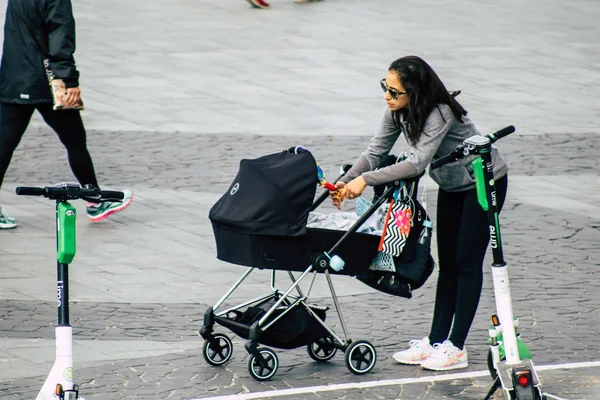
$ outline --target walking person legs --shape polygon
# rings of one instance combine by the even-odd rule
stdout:
[[[1,186],[13,154],[21,139],[29,123],[34,110],[34,106],[28,105],[4,103],[0,103],[0,186]],[[17,227],[16,219],[4,215],[0,207],[0,229],[8,229]]]
[[[44,120],[57,134],[61,142],[65,146],[68,156],[68,160],[72,171],[78,181],[82,186],[88,184],[95,187],[99,187],[96,177],[92,160],[87,148],[86,137],[86,133],[79,110],[65,110],[57,111],[53,110],[51,104],[40,104],[35,106],[42,116]]]
[[[99,187],[95,173],[93,162],[87,148],[86,133],[79,110],[67,110],[55,111],[50,104],[41,104],[36,107],[46,122],[57,134],[61,142],[67,150],[69,163],[74,175],[82,186],[88,184],[95,187]],[[133,196],[130,190],[124,190],[124,199],[120,202],[116,202],[108,201],[100,203],[88,203],[86,209],[89,219],[93,222],[98,222],[105,219],[109,216],[124,209],[130,205]]]

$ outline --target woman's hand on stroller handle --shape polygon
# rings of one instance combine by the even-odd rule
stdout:
[[[358,176],[351,181],[344,187],[343,194],[343,198],[354,199],[360,197],[362,193],[365,189],[367,185],[365,180],[362,175]]]
[[[346,184],[341,181],[335,184],[338,189],[336,192],[330,191],[331,196],[333,205],[340,209],[341,209],[341,202],[345,199],[354,199],[359,198],[367,185],[363,177],[359,176]]]

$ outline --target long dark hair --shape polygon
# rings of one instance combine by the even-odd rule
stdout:
[[[400,114],[404,114],[407,127],[405,134],[412,144],[417,142],[424,127],[425,122],[430,113],[440,104],[447,104],[457,119],[462,122],[462,116],[466,115],[467,111],[454,99],[453,94],[449,93],[435,71],[421,58],[416,56],[406,56],[392,62],[388,70],[397,74],[409,98],[408,106],[404,109],[393,112],[393,118],[396,125],[400,128]]]

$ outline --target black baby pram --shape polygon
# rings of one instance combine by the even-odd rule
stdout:
[[[411,290],[421,286],[433,270],[433,261],[430,255],[430,241],[423,241],[422,225],[411,231],[406,248],[414,249],[403,260],[397,259],[409,273],[373,271],[369,268],[378,251],[380,236],[356,232],[360,227],[392,194],[404,182],[395,182],[384,188],[378,188],[372,205],[348,231],[342,231],[307,227],[308,215],[329,196],[327,190],[315,201],[318,171],[316,161],[310,152],[292,149],[251,160],[242,160],[238,174],[228,190],[211,209],[209,215],[215,236],[218,259],[234,264],[250,267],[224,296],[212,307],[205,312],[203,326],[199,332],[205,340],[203,354],[206,361],[215,367],[227,363],[232,355],[232,342],[226,335],[214,332],[215,322],[248,341],[244,347],[250,355],[248,367],[252,377],[258,380],[267,380],[274,376],[278,367],[278,359],[274,351],[261,345],[285,349],[307,346],[309,356],[316,361],[322,362],[331,359],[338,350],[344,351],[346,365],[353,374],[365,374],[375,366],[377,356],[374,346],[367,341],[350,339],[330,275],[335,274],[353,276],[370,286],[387,293],[410,297]],[[219,309],[254,269],[271,269],[271,292],[225,310]],[[316,277],[320,273],[324,274],[345,336],[339,337],[325,322],[327,308],[309,304],[307,300]],[[286,290],[275,289],[275,274],[277,270],[286,271],[292,283]],[[414,190],[412,202],[415,206],[419,223],[429,218],[417,200]],[[311,278],[305,294],[299,285],[307,277]],[[416,277],[411,264],[420,264]],[[340,257],[344,264],[342,269],[338,270]],[[415,190],[418,179],[410,183]],[[293,271],[302,272],[297,278]],[[416,246],[418,239],[423,246]]]

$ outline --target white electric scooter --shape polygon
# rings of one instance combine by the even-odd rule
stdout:
[[[490,350],[488,354],[488,367],[494,383],[484,400],[488,400],[501,387],[507,400],[545,400],[540,387],[540,383],[533,364],[531,354],[520,338],[518,331],[518,320],[514,318],[507,266],[504,260],[501,239],[495,186],[493,176],[493,166],[491,154],[492,144],[497,140],[514,132],[515,128],[510,126],[487,136],[474,136],[466,140],[451,153],[434,161],[431,166],[431,170],[470,155],[477,156],[472,162],[475,179],[478,201],[483,210],[487,212],[488,217],[493,259],[492,272],[497,314],[492,316],[493,325],[489,330]]]
[[[69,322],[69,295],[68,266],[72,261],[76,252],[76,236],[75,232],[76,210],[67,200],[81,199],[94,202],[113,201],[120,201],[124,196],[123,192],[101,190],[97,188],[84,188],[77,184],[63,183],[55,186],[42,188],[34,187],[16,187],[16,195],[43,196],[56,201],[57,262],[57,289],[58,311],[58,324],[55,331],[56,335],[56,355],[55,362],[38,395],[36,400],[85,400],[79,394],[79,386],[74,383],[74,378],[72,350],[72,328]]]

